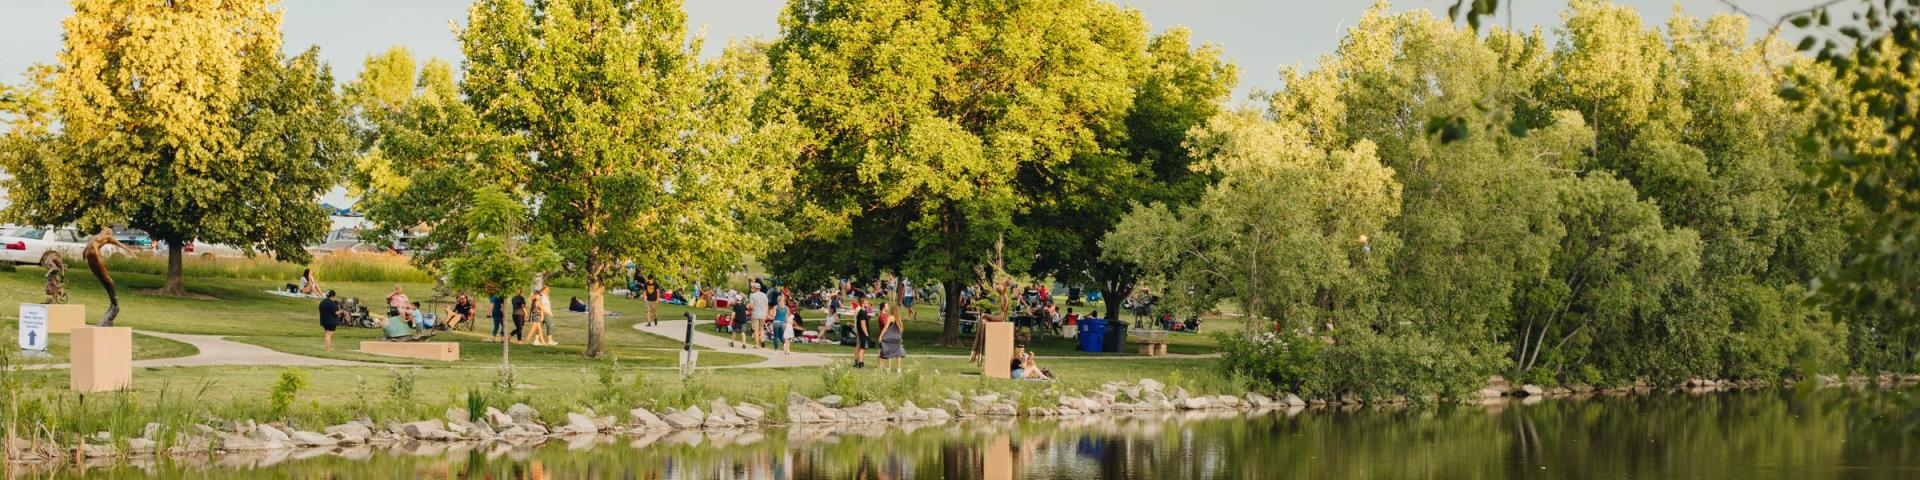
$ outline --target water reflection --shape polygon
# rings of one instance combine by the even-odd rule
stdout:
[[[57,470],[10,468],[8,478],[40,478],[83,474],[105,478],[436,478],[459,479],[861,479],[962,478],[966,479],[1367,478],[1506,479],[1549,478],[1920,478],[1920,436],[1874,428],[1872,419],[1856,415],[1849,407],[1867,393],[1827,390],[1618,397],[1485,406],[1272,411],[1250,419],[1227,413],[1103,417],[1061,421],[973,421],[931,425],[868,425],[800,428],[766,431],[661,432],[642,436],[582,436],[541,443],[499,443],[479,445],[408,444],[223,457],[214,461],[146,461]]]

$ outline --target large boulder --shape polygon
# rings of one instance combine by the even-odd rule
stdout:
[[[829,395],[820,398],[817,403],[833,408],[839,408],[843,406],[844,400],[840,395]]]
[[[128,453],[134,455],[145,455],[154,453],[157,448],[157,442],[147,438],[134,438],[127,441]]]
[[[680,413],[689,417],[697,422],[704,421],[707,416],[708,415],[696,406],[692,406]]]
[[[1018,416],[1018,409],[1011,403],[1002,402],[993,404],[986,410],[986,414],[992,416]]]
[[[469,411],[465,409],[457,407],[449,407],[444,413],[444,420],[449,424],[454,424],[470,422],[472,419]]]
[[[438,419],[401,424],[397,432],[414,439],[427,440],[438,440],[446,438],[448,434],[443,425]]]
[[[709,403],[708,412],[712,415],[722,416],[723,417],[737,415],[736,410],[723,399],[716,399]]]
[[[1303,407],[1307,405],[1307,402],[1295,394],[1288,393],[1279,401],[1289,407]]]
[[[265,425],[264,424],[254,426],[252,438],[264,442],[280,442],[284,443],[290,441],[290,436],[271,425]]]
[[[328,427],[323,430],[326,434],[345,443],[364,443],[364,440],[371,437],[374,433],[366,426],[358,423],[350,422],[349,423]]]
[[[698,420],[682,412],[668,414],[663,420],[673,428],[679,430],[687,430],[700,428],[703,420]]]
[[[1542,396],[1547,392],[1543,388],[1532,384],[1525,384],[1517,391],[1525,396],[1531,397]]]
[[[734,406],[734,410],[737,415],[746,421],[757,424],[763,421],[766,414],[763,409],[755,405],[742,403]]]
[[[1161,383],[1152,379],[1146,379],[1144,378],[1139,381],[1139,386],[1146,391],[1156,392],[1160,392],[1164,390],[1164,384]]]
[[[1204,397],[1190,397],[1178,403],[1179,407],[1185,410],[1203,410],[1213,407],[1208,398]]]
[[[571,412],[567,414],[568,423],[561,429],[561,433],[578,434],[597,433],[599,429],[595,422],[594,417],[580,413]]]
[[[290,435],[293,444],[303,447],[330,446],[339,444],[341,441],[319,433],[307,431],[297,431]]]
[[[634,424],[642,428],[649,429],[667,429],[672,427],[666,422],[660,417],[645,408],[634,408],[629,412]]]
[[[539,412],[530,406],[521,403],[517,403],[509,407],[506,413],[509,415],[515,424],[534,423],[539,417]]]

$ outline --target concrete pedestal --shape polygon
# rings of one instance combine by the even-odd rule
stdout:
[[[983,322],[979,324],[982,330],[978,334],[983,336],[983,346],[984,362],[982,375],[991,378],[1011,378],[1011,369],[1010,364],[1014,357],[1014,325],[1010,322]]]
[[[128,327],[107,327],[79,326],[71,329],[70,364],[70,388],[76,392],[101,392],[119,390],[131,386],[132,329]]]
[[[85,305],[77,304],[49,304],[45,305],[47,312],[47,327],[49,333],[58,334],[69,334],[77,327],[85,326],[86,309]]]
[[[1003,436],[990,441],[983,450],[981,479],[986,480],[1012,480],[1016,478],[1014,474],[1015,460],[1010,438]]]
[[[459,344],[454,342],[400,342],[378,341],[362,341],[360,345],[360,351],[369,354],[443,361],[459,361]]]

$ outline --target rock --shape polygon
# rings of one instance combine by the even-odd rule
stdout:
[[[1150,392],[1161,392],[1164,388],[1164,384],[1161,383],[1152,379],[1141,379],[1139,382],[1139,386],[1143,389]]]
[[[143,434],[140,438],[151,440],[159,440],[163,427],[160,423],[150,422],[145,425],[143,429]]]
[[[1180,388],[1176,388],[1170,396],[1170,399],[1176,403],[1181,402],[1191,397],[1190,393],[1182,387]]]
[[[732,406],[728,405],[724,399],[717,399],[710,402],[709,411],[712,415],[716,415],[724,417],[737,415],[736,411]]]
[[[942,401],[942,407],[948,411],[954,413],[964,413],[966,412],[960,400],[950,398]]]
[[[157,442],[148,438],[136,438],[128,440],[128,453],[136,455],[142,455],[151,454],[155,452],[157,448]]]
[[[1532,384],[1525,384],[1518,391],[1528,397],[1544,395],[1545,391],[1543,388]]]
[[[1010,403],[994,403],[987,409],[986,414],[993,416],[1018,416],[1018,411],[1014,405]]]
[[[245,436],[223,432],[215,432],[214,435],[219,441],[221,451],[243,451],[260,450],[267,446],[266,442],[259,441]]]
[[[547,427],[541,425],[529,423],[530,424],[517,424],[518,427],[534,436],[545,436],[551,433]]]
[[[1274,401],[1270,398],[1256,392],[1247,392],[1245,400],[1252,408],[1269,408],[1275,405]]]
[[[1210,400],[1204,397],[1190,397],[1178,403],[1180,408],[1186,410],[1205,410],[1212,406]]]
[[[930,408],[925,410],[927,416],[929,421],[945,421],[954,417],[947,410],[939,408]]]
[[[1479,395],[1484,399],[1498,398],[1504,396],[1505,392],[1499,389],[1491,388],[1484,388],[1479,390]]]
[[[328,435],[342,443],[355,444],[365,443],[365,440],[371,437],[373,433],[370,429],[363,425],[356,423],[349,423],[325,428],[323,431]]]
[[[113,446],[109,445],[86,444],[82,448],[82,455],[87,458],[99,458],[112,457],[118,453]]]
[[[572,433],[577,434],[594,433],[600,431],[593,417],[584,414],[571,412],[567,414],[568,422],[566,426],[561,429],[562,433]]]
[[[704,421],[707,416],[701,409],[696,406],[691,406],[686,411],[679,412],[698,422]]]
[[[1307,402],[1294,394],[1290,393],[1284,396],[1280,401],[1283,404],[1290,407],[1303,407],[1307,405]]]
[[[1155,404],[1168,401],[1170,399],[1163,393],[1156,390],[1150,390],[1144,393],[1141,400],[1148,403],[1155,403]]]
[[[735,405],[734,410],[739,416],[749,422],[756,423],[762,422],[765,416],[765,411],[759,407],[751,404],[744,404]]]
[[[446,433],[442,423],[438,420],[429,420],[402,424],[396,432],[415,439],[430,440],[437,440],[445,437]]]
[[[828,395],[819,399],[817,402],[831,408],[838,408],[842,407],[844,400],[840,395]]]
[[[607,415],[605,416],[600,416],[595,418],[595,424],[599,431],[605,432],[611,430],[618,422],[615,416]]]
[[[270,425],[257,425],[253,431],[253,435],[254,439],[264,442],[278,442],[285,443],[290,440],[290,436],[286,433]]]
[[[697,420],[684,413],[671,413],[663,419],[669,426],[675,429],[682,430],[696,429],[701,426],[703,420]]]
[[[650,429],[664,429],[671,428],[671,425],[664,421],[658,416],[644,408],[636,408],[629,411],[630,416],[636,424],[643,428]]]
[[[796,393],[790,393],[787,397],[787,401],[789,405],[801,405],[813,402],[806,397]]]
[[[488,407],[484,415],[484,419],[496,427],[503,427],[517,423],[513,417],[493,407]]]
[[[1243,402],[1237,397],[1226,395],[1220,395],[1213,398],[1212,402],[1216,407],[1231,408],[1240,408]]]
[[[797,424],[804,424],[817,423],[822,420],[809,408],[800,407],[789,408],[787,418],[788,423]]]
[[[325,446],[337,445],[341,442],[326,435],[314,432],[306,431],[297,431],[290,435],[291,442],[295,445],[304,447]]]
[[[462,408],[454,407],[449,407],[444,414],[444,420],[449,424],[455,424],[469,422],[472,420],[470,412]]]
[[[510,406],[506,413],[512,418],[514,424],[534,423],[539,417],[538,411],[527,405],[520,403],[516,403]]]
[[[447,431],[455,436],[464,437],[472,433],[472,429],[471,424],[465,421],[455,422],[450,421],[445,424]]]

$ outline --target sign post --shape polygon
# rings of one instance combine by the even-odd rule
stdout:
[[[695,317],[691,312],[685,312],[686,323],[685,336],[683,350],[680,354],[680,359],[681,375],[683,379],[691,376],[695,368],[697,361],[697,352],[693,348],[693,341]]]
[[[24,356],[44,356],[49,344],[47,318],[48,310],[46,305],[38,304],[21,304],[19,311],[19,344]]]

